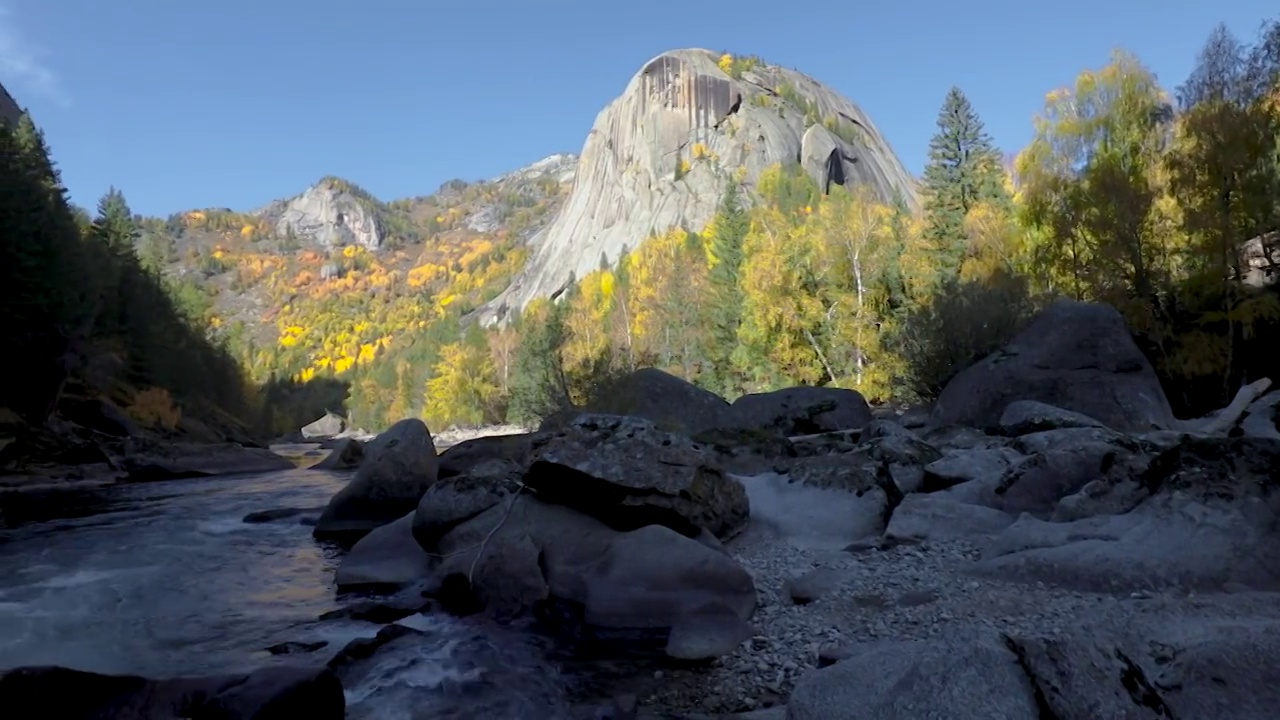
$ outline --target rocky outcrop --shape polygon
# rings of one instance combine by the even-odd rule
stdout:
[[[1060,300],[1044,311],[1007,346],[957,374],[945,387],[933,409],[929,421],[935,425],[961,425],[979,428],[996,428],[1010,403],[1019,400],[1037,401],[1096,419],[1113,430],[1141,432],[1171,428],[1177,424],[1154,369],[1133,341],[1122,316],[1112,306]]]
[[[761,63],[731,75],[718,65],[719,55],[699,48],[669,51],[649,61],[631,80],[622,94],[599,113],[583,147],[572,193],[551,226],[533,241],[535,248],[527,266],[504,293],[484,308],[483,322],[500,322],[535,298],[552,296],[574,277],[581,278],[599,267],[601,256],[613,263],[652,234],[678,226],[700,228],[712,218],[726,184],[739,172],[749,191],[768,166],[801,164],[820,185],[866,183],[885,201],[900,195],[911,207],[917,204],[913,180],[870,119],[860,108],[815,80],[796,71]]]
[[[293,469],[295,464],[268,449],[247,447],[233,443],[206,444],[194,443],[156,443],[134,442],[116,462],[116,466],[125,473],[123,480],[127,482],[144,482],[223,475],[274,472]]]
[[[572,154],[558,153],[539,160],[529,165],[498,177],[485,183],[497,191],[494,195],[519,197],[521,203],[533,204],[546,196],[548,192],[563,193],[573,181],[577,166],[578,157]],[[501,229],[506,219],[497,203],[483,202],[465,219],[465,226],[474,232],[491,233]],[[545,228],[547,222],[541,222],[522,232],[527,237]]]
[[[359,188],[335,178],[325,178],[297,197],[274,203],[260,213],[275,218],[275,231],[282,236],[292,236],[309,241],[328,249],[349,245],[358,245],[370,250],[376,250],[382,245],[386,232],[377,201]]]

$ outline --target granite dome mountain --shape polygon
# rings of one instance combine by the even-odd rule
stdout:
[[[288,270],[330,280],[341,273],[341,254],[360,250],[380,257],[386,267],[407,276],[423,256],[499,235],[526,258],[493,297],[482,298],[473,315],[485,325],[504,323],[533,299],[557,295],[570,281],[620,257],[652,235],[678,226],[698,230],[710,220],[728,182],[739,182],[749,198],[764,169],[778,165],[801,168],[821,186],[866,183],[884,202],[899,198],[913,209],[918,207],[914,181],[866,113],[853,103],[809,76],[750,57],[723,55],[699,48],[669,51],[645,63],[626,85],[622,93],[599,113],[579,155],[557,154],[485,183],[450,182],[430,196],[383,202],[345,179],[326,177],[300,194],[242,214],[226,209],[198,210],[172,216],[163,228],[151,225],[151,242],[175,242],[184,252],[171,254],[173,272],[205,274],[214,286],[234,284],[219,270],[228,264],[201,259],[243,252],[281,256]],[[261,322],[274,311],[255,279],[242,277],[235,284],[243,293],[228,294],[219,305],[224,314],[257,327],[264,343],[274,330]]]

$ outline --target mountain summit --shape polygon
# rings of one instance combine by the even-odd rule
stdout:
[[[678,226],[700,228],[710,220],[727,183],[739,179],[749,191],[769,165],[800,165],[825,190],[833,184],[868,183],[884,202],[899,197],[913,209],[918,205],[914,181],[868,116],[858,106],[807,75],[753,58],[717,54],[703,48],[668,51],[647,62],[618,97],[600,112],[583,146],[571,195],[545,233],[534,239],[533,256],[509,288],[485,308],[483,323],[502,322],[535,298],[552,295],[598,267],[602,256],[611,263],[651,235]]]

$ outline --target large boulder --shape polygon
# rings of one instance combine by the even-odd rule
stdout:
[[[701,389],[685,380],[655,368],[642,368],[606,384],[580,411],[590,413],[628,416],[642,418],[651,422],[661,430],[689,435],[728,425],[730,404],[714,393]],[[561,419],[562,423],[578,413],[574,412]],[[559,425],[553,424],[544,429],[556,429]]]
[[[957,374],[944,388],[929,417],[934,426],[955,424],[998,429],[1004,410],[1015,400],[1033,400],[1088,416],[1119,432],[1139,432],[1173,427],[1175,423],[1170,406],[1153,368],[1135,344],[1121,315],[1112,306],[1061,300],[1050,306],[1007,346]]]
[[[855,390],[826,387],[810,387],[800,386],[769,392],[743,395],[731,404],[730,420],[735,427],[772,430],[786,436],[802,435],[865,428],[872,420],[871,411],[865,399]]]
[[[353,479],[333,497],[319,519],[313,533],[315,537],[348,541],[356,540],[376,528],[394,521],[415,510],[419,500],[429,487],[436,481],[439,461],[430,432],[421,420],[411,418],[399,421],[365,445],[363,461]]]
[[[752,631],[746,623],[755,609],[756,595],[751,575],[712,542],[689,538],[655,523],[622,533],[583,513],[523,493],[510,497],[454,527],[425,549],[442,559],[436,571],[441,577],[466,577],[480,602],[491,612],[508,616],[533,611],[579,640],[617,649],[646,650],[684,659],[703,659],[731,653]],[[427,495],[419,512],[431,512]]]
[[[522,482],[544,501],[566,505],[597,518],[618,529],[631,530],[650,524],[662,524],[691,537],[704,528],[721,539],[735,535],[744,528],[751,508],[741,483],[723,471],[711,450],[681,435],[661,431],[646,420],[634,417],[588,414],[579,416],[563,430],[539,437],[532,449],[531,462]]]
[[[324,668],[269,667],[244,675],[154,680],[136,676],[98,674],[61,667],[20,667],[0,674],[0,704],[6,718],[42,717],[63,720],[157,720],[172,718],[205,718],[209,720],[343,720],[346,704],[342,686],[334,672]]]

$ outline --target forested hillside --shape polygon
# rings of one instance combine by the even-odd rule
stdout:
[[[405,416],[422,416],[434,427],[531,420],[568,402],[579,401],[619,373],[645,365],[659,366],[728,397],[801,382],[856,388],[873,401],[913,401],[930,398],[958,368],[999,346],[1051,297],[1110,301],[1122,309],[1183,415],[1221,406],[1245,380],[1280,375],[1280,363],[1268,349],[1280,320],[1272,277],[1280,226],[1280,24],[1271,22],[1245,47],[1223,29],[1214,30],[1189,78],[1176,87],[1162,85],[1137,57],[1121,52],[1046,96],[1031,145],[1009,159],[996,150],[961,88],[944,98],[922,185],[923,210],[879,202],[861,186],[821,188],[799,167],[772,166],[754,185],[731,183],[707,228],[671,228],[580,279],[559,297],[535,301],[509,326],[481,328],[472,311],[508,286],[563,203],[573,179],[571,156],[486,183],[451,182],[433,195],[384,203],[345,179],[325,178],[313,190],[349,198],[376,239],[342,245],[296,234],[285,200],[250,213],[206,208],[161,219],[134,217],[119,191],[106,194],[92,219],[70,208],[41,137],[28,118],[4,131],[3,246],[7,346],[16,360],[0,405],[37,424],[82,396],[107,398],[139,421],[176,433],[184,418],[234,417],[263,434],[282,434],[328,409],[349,411],[353,424],[375,431]]]
[[[26,114],[16,124],[0,122],[0,228],[0,285],[3,289],[3,345],[7,352],[8,378],[0,391],[6,449],[15,426],[42,427],[59,415],[92,428],[99,423],[133,422],[140,428],[213,440],[247,436],[238,418],[252,417],[257,398],[233,356],[209,340],[194,309],[179,300],[193,292],[167,281],[141,264],[134,248],[139,228],[122,195],[112,189],[101,201],[93,218],[71,208],[40,132]],[[112,409],[124,409],[129,417],[111,417]]]
[[[337,379],[351,395],[345,402],[354,422],[371,429],[424,410],[427,384],[444,348],[463,339],[462,318],[503,289],[528,252],[527,239],[549,219],[563,196],[573,157],[554,157],[543,163],[488,183],[449,182],[434,195],[383,203],[348,181],[327,177],[318,185],[355,196],[373,221],[385,229],[385,240],[377,249],[355,244],[327,248],[308,238],[279,233],[271,213],[243,213],[213,209],[185,212],[166,219],[142,219],[138,248],[144,265],[169,278],[180,279],[215,343],[227,348],[254,382],[276,385],[292,380],[310,387],[319,380]],[[296,428],[297,403],[288,400],[301,390],[276,390],[259,421],[281,433]],[[301,392],[312,413],[344,408],[342,394]],[[470,343],[483,344],[483,335],[474,327]],[[467,415],[475,422],[490,418]]]
[[[828,383],[857,389],[874,401],[928,399],[957,369],[1000,346],[1048,299],[1061,296],[1110,302],[1121,308],[1160,373],[1177,410],[1189,416],[1225,404],[1244,380],[1280,376],[1280,362],[1273,349],[1280,316],[1273,278],[1280,217],[1280,24],[1270,22],[1254,45],[1245,48],[1222,27],[1212,33],[1190,78],[1170,93],[1135,56],[1119,51],[1103,66],[1081,72],[1072,86],[1051,91],[1035,120],[1035,140],[1006,165],[961,90],[953,89],[943,101],[923,183],[924,211],[918,216],[870,200],[863,192],[836,187],[827,197],[802,173],[779,168],[760,188],[760,203],[744,211],[740,198],[728,196],[716,220],[699,234],[677,229],[647,242],[615,268],[594,272],[557,304],[535,303],[527,311],[513,381],[506,383],[502,358],[472,369],[467,383],[438,384],[436,392],[456,390],[451,407],[466,407],[511,397],[517,416],[540,410],[556,397],[584,398],[595,384],[617,370],[653,363],[727,396],[797,383]],[[459,375],[459,369],[443,363],[439,375]]]

